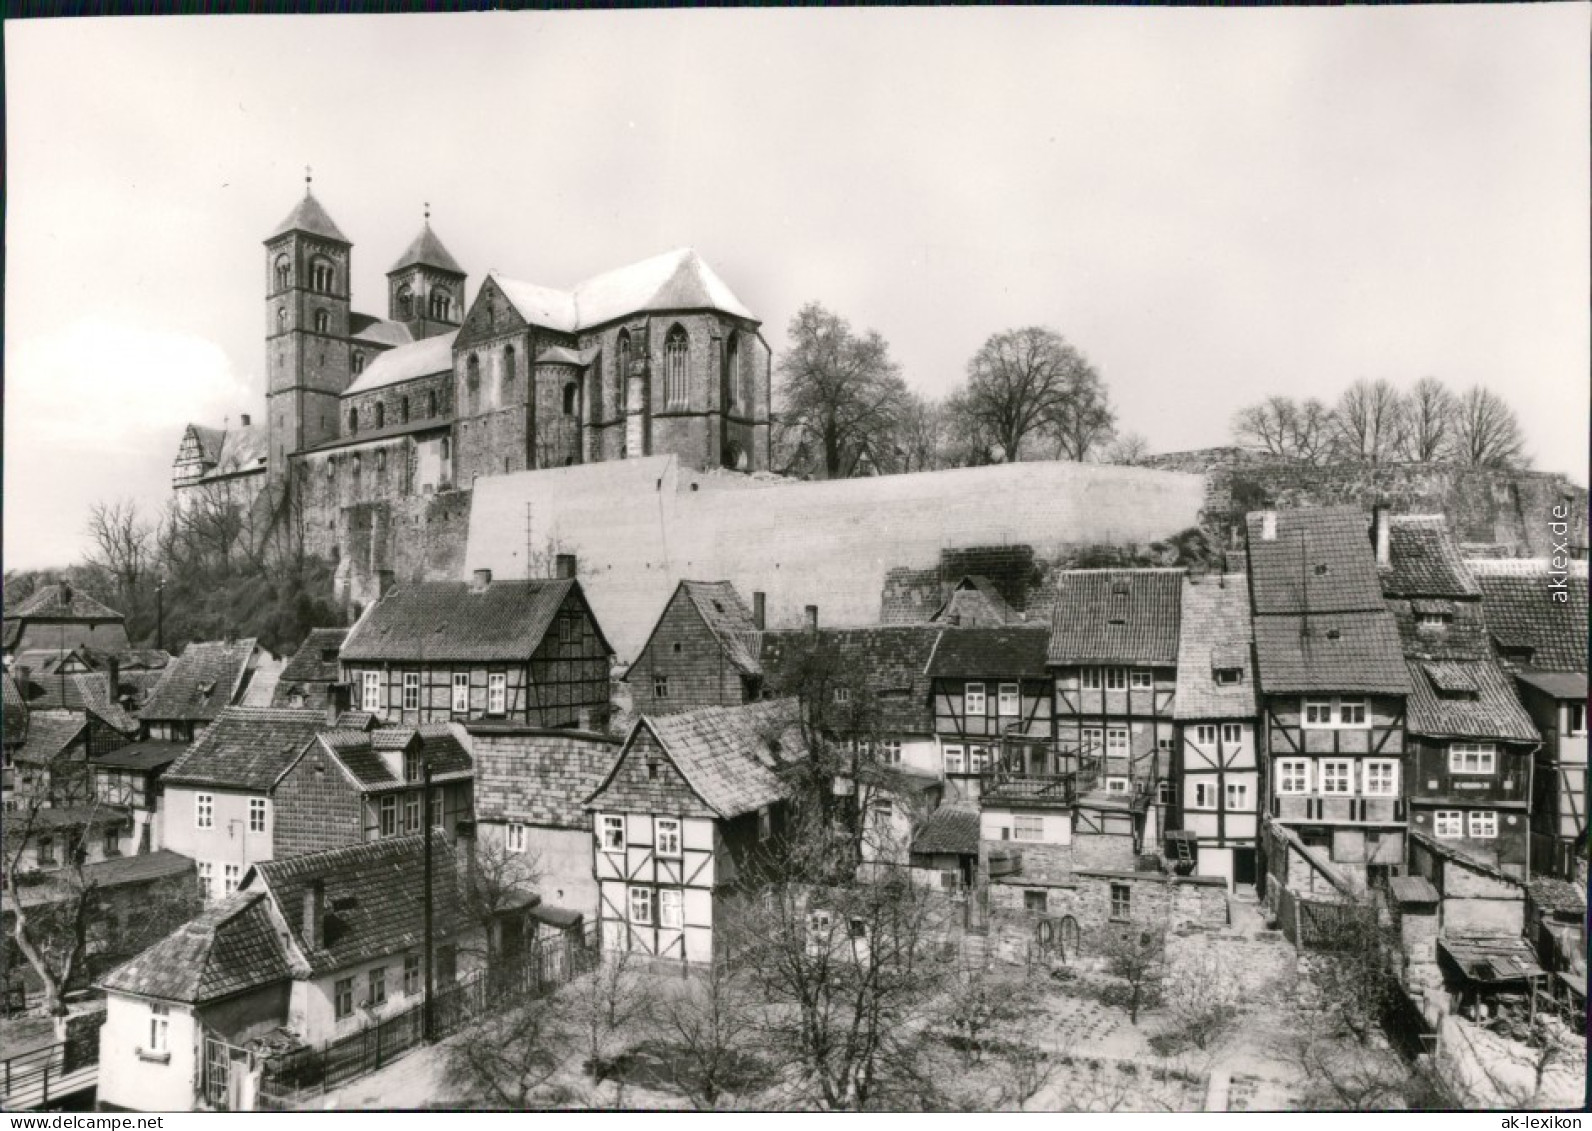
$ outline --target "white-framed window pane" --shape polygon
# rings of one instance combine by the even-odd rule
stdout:
[[[1301,759],[1285,759],[1278,762],[1278,788],[1280,794],[1307,794],[1310,790],[1310,761]]]
[[[362,674],[362,694],[361,705],[363,710],[373,712],[380,710],[381,672],[367,671]]]
[[[1248,783],[1226,783],[1226,810],[1231,811],[1241,811],[1247,809],[1249,805],[1248,798]]]
[[[1332,704],[1330,700],[1305,700],[1303,710],[1304,716],[1303,720],[1305,725],[1314,726],[1330,726],[1332,721]]]
[[[677,857],[681,855],[680,820],[660,817],[655,820],[655,848],[659,856]]]
[[[1468,813],[1468,835],[1473,838],[1490,839],[1497,837],[1497,811],[1485,810],[1478,810]]]
[[[1566,719],[1565,726],[1567,735],[1574,736],[1582,736],[1586,734],[1586,703],[1571,703],[1566,705]]]
[[[683,893],[676,889],[664,889],[659,891],[659,925],[665,928],[683,928]]]
[[[1104,749],[1104,730],[1097,728],[1084,728],[1081,732],[1081,753],[1088,755],[1099,755]]]
[[[1353,792],[1352,775],[1352,762],[1329,760],[1321,763],[1322,786],[1320,791],[1324,794],[1349,794]]]
[[[420,795],[418,793],[408,795],[404,800],[404,824],[406,833],[414,833],[420,831],[421,817]]]
[[[237,891],[241,877],[241,865],[235,864],[225,864],[223,868],[223,895],[230,895]]]
[[[508,823],[506,833],[506,850],[513,853],[524,853],[526,846],[525,826],[520,823]]]
[[[1467,743],[1453,743],[1450,747],[1449,769],[1451,773],[1466,774],[1493,774],[1496,770],[1496,748],[1491,744]]]
[[[998,690],[998,715],[1003,716],[1018,716],[1020,712],[1020,688],[1018,683],[1001,683]]]
[[[469,710],[469,693],[470,677],[467,672],[457,672],[452,674],[452,692],[451,709],[454,714],[466,714]]]
[[[1463,836],[1463,812],[1456,810],[1436,810],[1433,817],[1434,825],[1434,834],[1441,838],[1457,838]]]
[[[649,924],[653,923],[652,906],[652,889],[647,887],[634,886],[629,888],[629,918],[632,923],[643,924]]]
[[[1135,669],[1130,671],[1130,688],[1140,690],[1153,688],[1152,674],[1149,670]]]
[[[1195,809],[1206,810],[1214,809],[1216,793],[1214,783],[1197,782],[1193,784],[1191,804],[1191,808]]]
[[[878,757],[881,762],[891,765],[900,765],[902,758],[902,745],[900,740],[886,740],[880,741]]]
[[[488,714],[499,715],[506,713],[506,673],[489,673],[488,680]]]
[[[403,710],[418,710],[420,706],[420,674],[416,672],[405,672],[403,676],[402,691]]]
[[[1346,699],[1339,702],[1339,721],[1342,726],[1360,726],[1365,724],[1367,717],[1365,700],[1352,700]]]
[[[421,957],[417,955],[406,955],[404,959],[403,978],[404,992],[406,996],[415,996],[421,991],[422,972]]]
[[[1129,750],[1129,731],[1124,728],[1107,728],[1107,754],[1114,757],[1126,756]]]
[[[946,746],[944,752],[945,773],[960,774],[964,772],[964,749],[959,746]]]
[[[212,828],[214,823],[213,795],[207,794],[195,794],[195,823],[197,828]]]
[[[1043,826],[1043,817],[1036,815],[1019,815],[1014,815],[1014,825],[1013,836],[1015,840],[1042,841],[1044,833]]]
[[[379,827],[381,836],[388,837],[397,835],[398,827],[398,798],[394,795],[382,796],[380,803]]]
[[[968,716],[983,715],[986,710],[985,684],[981,683],[967,683],[965,689],[964,706],[965,712]]]
[[[625,847],[625,822],[623,816],[615,815],[602,815],[601,820],[601,841],[603,850],[610,852],[622,852]]]
[[[353,1015],[353,977],[336,980],[334,987],[334,999],[335,1019],[341,1021]]]
[[[1196,728],[1196,742],[1200,745],[1210,745],[1216,743],[1217,733],[1217,728],[1213,725],[1198,725]]]
[[[157,1003],[151,1005],[150,1034],[150,1046],[148,1051],[156,1053],[165,1053],[169,1051],[169,1006]]]
[[[1375,760],[1362,763],[1363,781],[1363,793],[1368,796],[1396,796],[1398,792],[1398,762],[1391,760]]]
[[[1237,723],[1224,723],[1222,726],[1222,738],[1224,743],[1233,744],[1242,742],[1242,725]]]
[[[197,866],[197,873],[201,899],[208,900],[213,897],[213,866],[210,862],[200,861]]]
[[[1106,689],[1117,690],[1125,689],[1127,681],[1126,670],[1121,668],[1107,668],[1106,673]]]
[[[1095,667],[1086,667],[1081,670],[1081,686],[1085,689],[1100,689],[1102,685],[1102,669]]]
[[[262,798],[251,798],[249,802],[249,828],[251,833],[264,833],[266,828],[266,801]]]

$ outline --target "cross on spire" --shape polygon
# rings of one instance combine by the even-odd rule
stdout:
[[[310,195],[311,191],[312,175],[312,169],[310,165],[306,165],[305,169],[306,171],[305,179],[306,187],[306,196]]]
[[[426,222],[429,223],[430,209],[429,202],[424,202],[424,217]]]

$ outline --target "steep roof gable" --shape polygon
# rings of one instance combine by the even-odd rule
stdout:
[[[271,919],[264,892],[240,892],[209,908],[106,976],[99,985],[106,990],[177,1002],[202,1004],[293,977],[294,970]]]
[[[325,724],[325,715],[319,711],[270,708],[227,707],[197,738],[186,754],[169,768],[164,779],[169,784],[207,785],[266,793]]]
[[[1185,579],[1181,601],[1175,715],[1179,719],[1209,719],[1253,716],[1258,711],[1255,666],[1251,658],[1253,631],[1248,605],[1247,579],[1241,575]],[[1218,677],[1218,671],[1238,671],[1237,683],[1223,683]]]
[[[1184,571],[1180,569],[1068,570],[1056,576],[1056,597],[1051,619],[1048,655],[1049,664],[1088,663],[1136,663],[1169,665],[1177,663],[1179,620]]]
[[[125,619],[124,614],[108,607],[73,585],[64,582],[41,587],[14,608],[6,611],[6,619],[25,618],[45,620],[100,620],[121,621]]]
[[[296,231],[303,232],[344,244],[350,243],[317,199],[307,190],[305,196],[297,203],[292,211],[272,232],[265,241],[269,243],[286,234]]]
[[[737,670],[746,675],[760,675],[762,671],[759,649],[758,632],[749,610],[732,584],[727,581],[709,582],[681,581],[679,588],[719,644],[726,657]]]
[[[237,699],[257,646],[253,637],[234,641],[193,642],[166,666],[140,713],[144,720],[185,720],[206,721],[214,718]]]
[[[389,271],[389,275],[412,265],[430,266],[452,274],[461,275],[467,274],[437,237],[427,220],[420,231]]]
[[[345,640],[340,658],[345,662],[384,660],[422,660],[482,662],[528,659],[538,648],[566,602],[574,597],[589,617],[591,612],[579,593],[579,584],[567,578],[523,581],[492,581],[482,588],[466,582],[423,582],[399,587],[367,611]]]
[[[1253,610],[1257,615],[1335,612],[1360,612],[1382,609],[1382,589],[1370,536],[1370,517],[1354,506],[1249,513],[1247,548]]]
[[[1480,596],[1480,591],[1448,530],[1444,516],[1390,516],[1389,518],[1389,566],[1379,568],[1384,593],[1391,597],[1472,598]]]

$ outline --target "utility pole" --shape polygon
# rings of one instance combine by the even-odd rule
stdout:
[[[165,584],[165,578],[159,578],[156,586],[157,608],[157,637],[156,644],[157,650],[164,651],[163,634],[163,596]]]
[[[431,760],[428,752],[422,750],[422,830],[424,837],[423,927],[424,933],[424,990],[422,1028],[423,1039],[427,1044],[434,1040],[433,1000],[434,994],[433,909],[433,860],[431,831],[429,826],[431,785]]]

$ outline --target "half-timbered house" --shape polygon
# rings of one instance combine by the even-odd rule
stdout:
[[[246,701],[260,673],[274,674],[275,661],[253,638],[189,643],[182,653],[168,663],[139,713],[143,736],[157,740],[189,742],[228,707],[257,705]]]
[[[1258,702],[1253,659],[1247,578],[1242,575],[1189,575],[1182,590],[1175,708],[1179,737],[1170,769],[1176,807],[1166,812],[1166,825],[1187,835],[1168,841],[1175,859],[1177,839],[1192,847],[1195,873],[1222,877],[1231,885],[1253,885],[1257,879],[1257,814],[1260,801],[1260,770],[1256,729]]]
[[[609,711],[611,650],[570,567],[566,578],[523,581],[494,580],[489,570],[476,570],[471,582],[423,582],[397,588],[367,610],[345,640],[340,655],[344,680],[352,685],[353,706],[388,722],[419,723],[499,718],[544,727],[605,727]]]
[[[1304,845],[1325,850],[1331,862],[1358,884],[1403,864],[1406,812],[1400,777],[1404,754],[1405,701],[1411,692],[1396,623],[1382,598],[1368,517],[1356,507],[1338,507],[1249,514],[1247,548],[1255,650],[1261,698],[1266,813],[1293,830]]]
[[[1024,771],[1038,774],[1055,773],[1052,690],[1046,667],[1047,626],[983,628],[944,628],[925,667],[932,686],[935,731],[940,747],[941,765],[948,784],[962,797],[973,802],[979,797],[981,778],[1008,757],[1022,760]]]
[[[630,689],[633,710],[638,714],[661,714],[707,706],[731,706],[760,700],[764,690],[758,635],[763,626],[763,593],[754,593],[750,609],[729,581],[680,581],[647,640],[624,675]]]
[[[599,924],[603,948],[698,964],[714,958],[721,917],[729,912],[731,895],[758,876],[760,852],[772,851],[786,824],[788,792],[775,767],[804,754],[794,701],[778,699],[737,707],[713,707],[637,720],[606,776],[585,803],[591,816],[593,872],[599,892]]]

